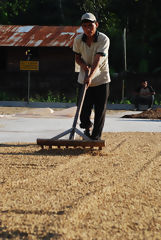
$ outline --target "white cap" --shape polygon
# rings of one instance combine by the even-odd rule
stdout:
[[[96,21],[96,17],[91,13],[86,13],[82,15],[81,20],[81,21],[86,20],[92,21]]]

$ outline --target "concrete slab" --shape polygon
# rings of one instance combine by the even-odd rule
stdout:
[[[26,143],[31,142],[36,143],[36,138],[51,138],[60,133],[63,132],[72,127],[73,121],[73,116],[63,116],[58,115],[55,118],[53,113],[50,113],[48,117],[39,116],[35,117],[34,115],[29,117],[25,117],[21,115],[11,115],[4,116],[0,118],[0,143],[14,142],[19,143]],[[161,132],[161,120],[138,119],[120,118],[124,115],[138,113],[140,112],[128,111],[113,111],[112,114],[107,114],[104,128],[104,132]],[[79,123],[78,128],[79,130]],[[73,111],[72,114],[73,115]]]

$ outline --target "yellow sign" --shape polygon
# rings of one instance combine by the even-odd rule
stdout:
[[[39,69],[39,61],[20,61],[20,70],[34,71],[38,71]]]

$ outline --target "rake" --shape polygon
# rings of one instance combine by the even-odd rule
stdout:
[[[65,148],[72,147],[76,148],[79,147],[87,148],[85,147],[91,148],[98,147],[99,151],[103,149],[101,148],[105,146],[105,141],[103,140],[93,140],[87,136],[78,129],[76,127],[77,123],[83,104],[87,88],[87,84],[83,84],[81,89],[80,96],[78,102],[77,108],[74,119],[73,124],[71,128],[57,135],[52,138],[48,139],[44,139],[38,138],[37,141],[37,145],[40,145],[43,150],[44,146],[49,146],[47,147],[52,148],[52,146],[55,146],[59,148],[62,147],[67,147]],[[80,136],[82,139],[80,140],[76,139],[76,134]],[[61,137],[67,136],[65,135],[69,135],[69,139],[64,139]]]

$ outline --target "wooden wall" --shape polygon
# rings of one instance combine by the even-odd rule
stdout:
[[[30,48],[32,55],[31,60],[38,60],[40,64],[40,70],[37,72],[31,72],[31,81],[30,94],[32,98],[37,94],[42,96],[46,95],[50,90],[53,94],[57,93],[64,94],[68,97],[76,95],[77,77],[78,74],[74,72],[75,67],[74,54],[71,48],[67,47],[36,47],[34,48]],[[27,98],[27,93],[28,75],[27,71],[20,71],[19,66],[20,60],[28,60],[24,52],[28,49],[24,47],[0,47],[0,82],[1,88],[0,93],[4,92],[8,95],[20,98]],[[154,88],[157,94],[161,94],[161,74],[143,74],[129,73],[125,76],[122,74],[120,74],[116,77],[111,77],[112,79],[110,89],[110,101],[120,101],[122,96],[122,84],[123,78],[125,81],[125,97],[129,98],[141,79],[147,79]]]

